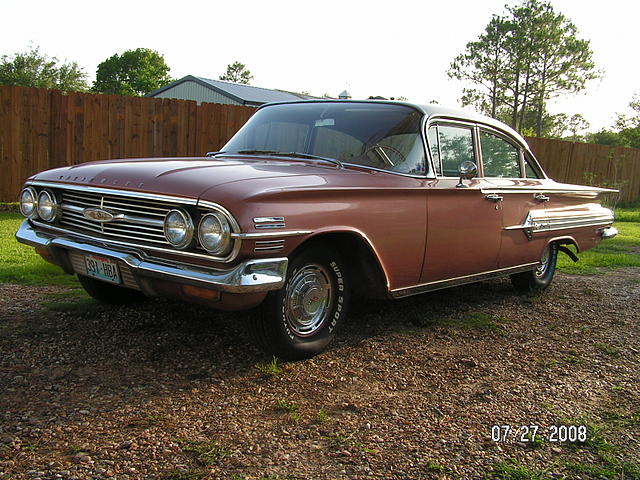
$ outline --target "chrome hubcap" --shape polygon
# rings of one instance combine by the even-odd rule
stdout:
[[[306,266],[297,272],[289,283],[286,292],[285,317],[290,328],[297,336],[308,336],[313,334],[323,326],[331,307],[332,290],[328,272],[320,265],[312,264]]]
[[[540,266],[536,267],[535,274],[537,277],[543,277],[548,270],[551,256],[550,254],[551,246],[547,246],[544,251],[540,260]]]

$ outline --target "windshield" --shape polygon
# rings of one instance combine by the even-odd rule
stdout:
[[[366,103],[344,103],[318,102],[274,105],[260,109],[221,150],[226,153],[263,153],[272,155],[297,153],[329,158],[343,162],[408,174],[425,174],[425,154],[420,134],[421,114],[412,108],[401,105]]]

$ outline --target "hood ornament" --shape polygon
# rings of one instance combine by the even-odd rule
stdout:
[[[124,214],[114,214],[106,210],[99,208],[91,207],[93,208],[85,208],[82,213],[85,218],[98,222],[103,223],[119,220],[124,218]]]

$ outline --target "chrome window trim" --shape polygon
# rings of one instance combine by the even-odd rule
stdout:
[[[543,175],[538,180],[548,179],[550,178],[540,164],[526,142],[515,137],[508,132],[497,127],[480,121],[445,115],[435,115],[429,116],[426,122],[426,129],[430,128],[433,123],[440,125],[449,123],[454,124],[459,124],[495,132],[506,138],[523,150],[523,154],[529,154],[534,163],[534,169]],[[479,172],[484,174],[483,167],[478,163]],[[458,178],[456,177],[447,177],[440,175],[436,178]],[[475,158],[478,159],[477,153]],[[502,177],[494,177],[497,178],[504,178]]]
[[[476,127],[476,123],[471,121],[441,116],[432,116],[427,119],[426,123],[425,132],[431,127],[448,126],[471,129],[473,150],[474,150],[473,155],[474,161],[478,167],[480,173],[481,171],[481,163],[478,158],[479,152],[476,143],[476,138],[477,136],[475,132]],[[439,129],[438,131],[438,149],[440,156],[440,161],[441,171],[443,171],[442,166],[442,157],[440,145]],[[443,174],[435,175],[431,178],[440,178],[444,179],[453,178],[458,179],[458,176],[451,177],[442,175]],[[429,156],[431,153],[429,150]]]
[[[517,180],[525,179],[522,159],[523,161],[523,149],[522,145],[510,136],[508,136],[504,133],[494,128],[490,128],[479,124],[477,128],[478,149],[479,149],[482,166],[481,170],[482,174],[481,178],[506,180],[511,179],[519,179]],[[498,177],[494,176],[490,177],[486,176],[484,172],[484,160],[482,150],[482,145],[480,136],[483,132],[494,136],[504,141],[516,149],[518,153],[520,176],[518,177]]]

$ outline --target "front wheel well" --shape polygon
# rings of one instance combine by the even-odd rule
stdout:
[[[367,241],[361,236],[354,232],[330,232],[316,235],[299,244],[291,255],[293,257],[306,249],[321,246],[330,250],[334,250],[338,252],[346,266],[350,277],[357,280],[351,282],[355,291],[358,295],[370,298],[388,298],[388,292],[386,276],[377,256]]]

